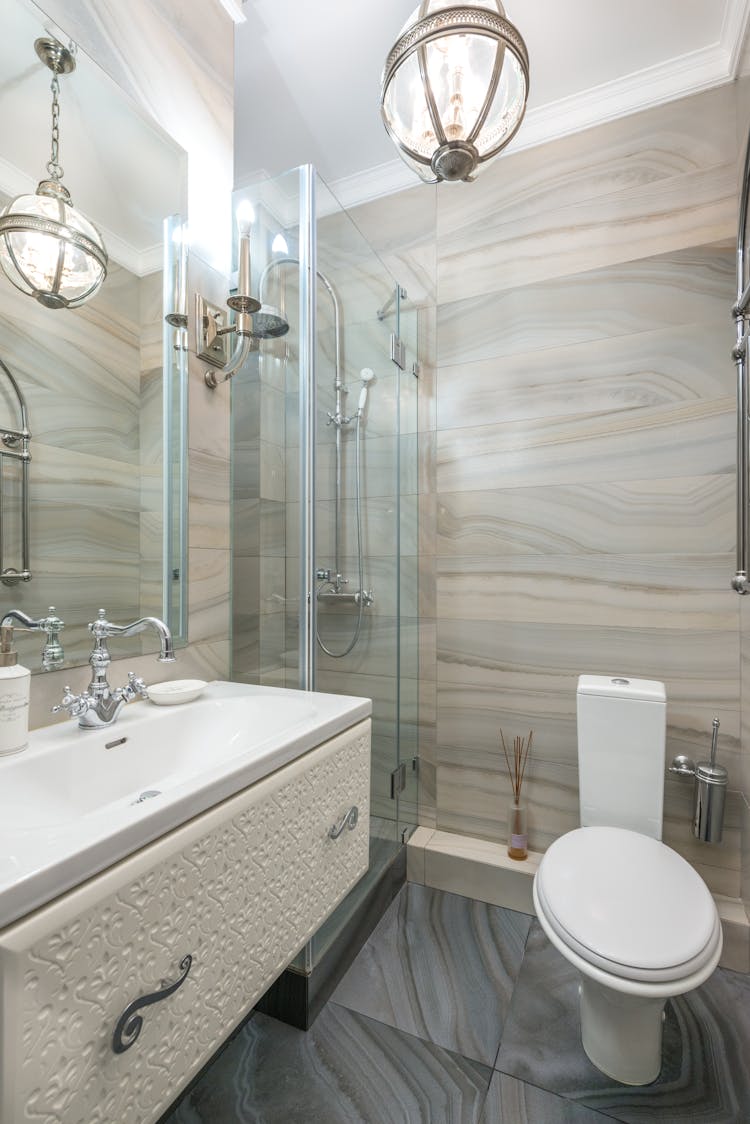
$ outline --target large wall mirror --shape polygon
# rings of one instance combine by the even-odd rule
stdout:
[[[0,273],[0,359],[15,380],[27,408],[29,440],[27,535],[29,580],[14,580],[11,570],[24,568],[23,461],[8,455],[19,447],[3,441],[3,429],[19,430],[20,402],[11,380],[0,368],[0,575],[0,610],[19,609],[37,619],[53,604],[64,621],[65,668],[86,662],[91,646],[86,625],[101,607],[118,624],[150,614],[167,620],[177,638],[186,638],[185,460],[186,452],[186,330],[173,314],[180,304],[180,273],[186,263],[181,215],[186,214],[187,154],[29,0],[0,0],[0,200],[3,210],[12,196],[35,191],[50,158],[52,73],[36,56],[34,40],[53,36],[75,53],[75,71],[60,77],[59,160],[75,207],[100,229],[109,258],[107,276],[98,292],[81,307],[50,309],[16,288]],[[20,661],[39,671],[42,637],[17,633]],[[149,632],[112,648],[115,658],[155,650],[154,639]]]

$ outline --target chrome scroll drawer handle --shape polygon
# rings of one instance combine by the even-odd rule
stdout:
[[[355,805],[350,808],[338,825],[333,825],[329,831],[329,837],[334,840],[338,838],[347,827],[352,831],[356,826],[358,821],[359,815],[358,807]]]
[[[144,1019],[137,1013],[140,1009],[164,1000],[173,994],[181,987],[188,975],[193,959],[191,954],[186,954],[179,964],[182,973],[176,981],[170,982],[162,980],[160,990],[140,997],[129,1004],[122,1013],[116,1024],[112,1040],[112,1050],[117,1054],[123,1053],[135,1043],[141,1031]]]

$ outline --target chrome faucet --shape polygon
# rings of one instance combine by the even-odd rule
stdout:
[[[64,623],[56,614],[55,608],[51,605],[46,618],[34,619],[19,610],[13,609],[4,614],[0,620],[0,627],[9,625],[18,630],[33,632],[46,632],[46,638],[42,651],[42,660],[41,665],[44,671],[54,670],[61,667],[64,662],[64,651],[59,636],[64,627]]]
[[[92,678],[85,692],[74,696],[66,685],[61,703],[51,709],[54,714],[64,710],[72,717],[77,718],[81,728],[100,728],[114,724],[124,706],[138,696],[148,698],[148,693],[144,681],[131,672],[126,686],[113,689],[108,682],[107,675],[111,660],[107,644],[108,638],[115,636],[133,636],[149,628],[154,629],[159,637],[161,646],[158,662],[174,662],[175,658],[171,633],[167,625],[156,617],[145,617],[123,626],[115,625],[107,620],[105,609],[100,609],[96,620],[87,625],[94,638],[94,646],[88,662],[92,669]]]

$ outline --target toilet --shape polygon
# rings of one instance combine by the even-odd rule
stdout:
[[[556,840],[542,858],[533,884],[533,899],[539,922],[552,944],[581,973],[580,1002],[582,1045],[589,1058],[603,1073],[627,1085],[646,1085],[658,1077],[662,1062],[662,1027],[666,1000],[700,986],[715,970],[722,951],[722,931],[715,903],[704,881],[682,857],[662,842],[665,759],[666,697],[664,685],[656,681],[581,675],[577,690],[578,748],[581,826]]]

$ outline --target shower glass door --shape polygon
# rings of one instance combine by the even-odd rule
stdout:
[[[391,360],[391,336],[398,333],[397,283],[319,177],[316,184],[318,273],[316,350],[317,426],[315,485],[316,557],[316,643],[314,647],[314,683],[317,690],[371,697],[373,704],[371,791],[371,878],[375,878],[400,847],[398,756],[399,718],[399,370]]]
[[[416,320],[395,280],[313,169],[306,167],[236,193],[236,202],[249,198],[256,213],[252,239],[253,283],[264,305],[255,322],[269,330],[232,384],[233,548],[233,678],[244,681],[368,697],[373,701],[370,871],[301,956],[296,967],[307,971],[345,926],[357,903],[401,849],[404,827],[416,823],[417,638],[416,387]],[[391,358],[400,332],[404,335],[405,368]]]

